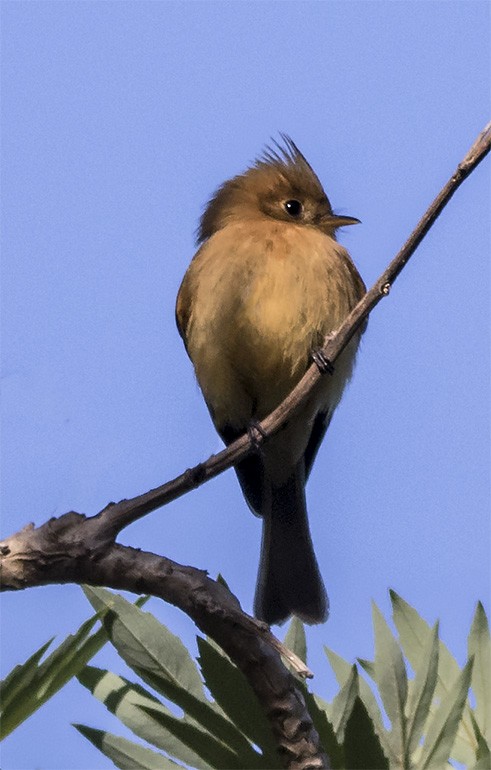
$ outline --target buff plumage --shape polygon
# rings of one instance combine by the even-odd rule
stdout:
[[[264,418],[285,398],[310,366],[312,352],[321,345],[325,337],[337,329],[365,292],[364,284],[346,250],[335,241],[336,228],[357,222],[354,218],[335,215],[315,173],[291,139],[284,137],[285,146],[270,150],[244,173],[222,184],[204,211],[198,234],[199,248],[184,278],[177,298],[176,319],[214,424],[226,444],[246,431],[253,422]],[[312,546],[305,504],[305,484],[319,445],[351,373],[360,336],[355,337],[337,361],[334,375],[324,377],[304,408],[280,433],[265,442],[261,452],[245,459],[235,468],[244,494],[252,511],[263,518],[263,537],[254,613],[269,623],[281,622],[293,613],[308,623],[322,622],[328,614],[328,600]]]

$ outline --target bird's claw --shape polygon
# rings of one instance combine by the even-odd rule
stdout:
[[[311,356],[313,360],[317,366],[321,374],[328,374],[332,375],[336,369],[333,364],[326,356],[321,348],[312,351]]]
[[[259,450],[262,443],[267,438],[267,434],[265,430],[261,427],[261,424],[256,420],[254,419],[250,421],[247,431],[249,439],[256,450]]]

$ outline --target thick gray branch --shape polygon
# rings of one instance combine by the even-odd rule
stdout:
[[[285,766],[297,770],[311,770],[329,767],[328,760],[320,746],[319,738],[305,704],[305,700],[292,675],[283,664],[278,649],[283,646],[272,635],[267,625],[245,614],[236,598],[223,585],[208,578],[204,571],[183,566],[163,557],[109,541],[100,536],[102,521],[71,512],[57,519],[52,519],[38,528],[31,525],[0,543],[2,570],[2,590],[15,590],[52,583],[83,583],[153,595],[175,605],[185,612],[205,634],[213,638],[243,672],[254,690],[268,718]]]

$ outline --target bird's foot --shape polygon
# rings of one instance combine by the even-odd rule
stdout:
[[[247,431],[249,439],[256,451],[259,451],[262,444],[267,437],[267,433],[261,426],[260,422],[256,419],[252,419],[249,424]]]
[[[333,364],[325,355],[322,348],[319,348],[312,351],[311,356],[313,360],[317,366],[321,374],[327,374],[331,375],[335,372],[335,368]]]

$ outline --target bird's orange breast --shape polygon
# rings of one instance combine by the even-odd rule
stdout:
[[[320,344],[323,338],[339,326],[359,298],[347,265],[348,255],[338,243],[315,228],[265,221],[252,224],[245,222],[227,226],[210,238],[196,255],[184,279],[180,295],[188,297],[187,321],[184,333],[189,354],[194,364],[198,380],[217,426],[226,424],[244,427],[253,416],[261,419],[279,404],[306,371],[312,349]]]

